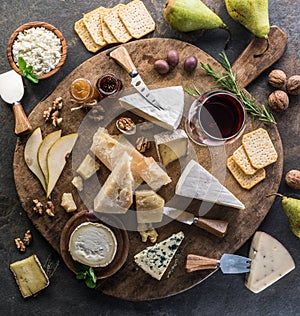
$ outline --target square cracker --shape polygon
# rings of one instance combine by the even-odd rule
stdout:
[[[118,42],[123,43],[128,42],[132,37],[126,28],[119,16],[119,10],[126,5],[121,4],[118,4],[109,11],[104,17],[104,21]]]
[[[97,44],[103,46],[106,44],[102,33],[101,20],[101,15],[103,11],[104,7],[99,7],[94,10],[87,13],[83,15],[83,21],[91,36],[95,42]]]
[[[277,161],[278,156],[276,151],[267,131],[262,128],[260,128],[244,135],[243,134],[242,143],[251,163],[254,168],[259,169],[267,166]]]
[[[229,169],[233,176],[240,185],[243,188],[249,190],[264,179],[265,179],[266,175],[265,169],[260,169],[256,171],[257,172],[252,175],[246,175],[239,167],[235,162],[232,156],[227,159],[227,168]]]
[[[110,10],[111,9],[107,9],[105,7],[101,15],[101,24],[103,36],[105,41],[109,44],[117,43],[118,42],[117,40],[110,30],[106,24],[104,20],[104,18],[106,15]]]
[[[100,50],[103,46],[96,44],[88,31],[83,21],[83,19],[78,20],[80,21],[75,22],[74,27],[75,32],[76,32],[88,51],[95,53]]]
[[[140,38],[151,32],[155,30],[155,23],[153,19],[142,1],[138,0],[135,0],[130,2],[125,6],[119,10],[119,16],[122,21],[126,27],[129,33],[135,38]]]
[[[232,153],[234,154],[232,155],[235,162],[242,170],[246,175],[252,175],[258,170],[252,166],[250,162],[249,158],[246,153],[243,146],[242,145]]]

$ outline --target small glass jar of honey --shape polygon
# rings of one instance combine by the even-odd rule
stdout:
[[[72,82],[70,90],[70,93],[74,101],[80,104],[87,104],[96,103],[99,98],[99,94],[97,90],[92,84],[90,81],[84,78],[78,78]]]

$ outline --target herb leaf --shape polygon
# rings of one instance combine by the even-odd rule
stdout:
[[[21,72],[24,76],[25,77],[29,80],[35,83],[38,83],[39,81],[38,77],[37,76],[33,71],[33,67],[32,66],[28,66],[28,68],[26,62],[21,56],[19,57],[18,58],[18,66]]]
[[[95,288],[97,280],[93,267],[90,267],[82,264],[78,262],[75,262],[74,265],[75,268],[78,272],[76,276],[77,279],[80,280],[84,280],[87,287],[91,288]]]
[[[236,73],[232,71],[230,63],[225,52],[224,51],[219,54],[221,58],[220,63],[224,68],[225,72],[221,74],[217,74],[213,69],[210,64],[204,65],[206,64],[201,63],[201,66],[205,71],[208,75],[212,76],[218,85],[226,90],[230,91],[238,97],[243,103],[246,111],[251,115],[253,119],[257,118],[262,121],[269,123],[276,123],[274,116],[266,109],[265,105],[259,106],[254,99],[249,95],[244,90],[240,88],[236,80]],[[187,93],[193,96],[199,96],[200,94],[197,88],[195,86],[193,91],[190,89],[186,89]]]

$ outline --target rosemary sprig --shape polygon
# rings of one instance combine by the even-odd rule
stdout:
[[[254,99],[248,96],[243,89],[240,88],[236,80],[236,73],[232,71],[230,63],[227,57],[225,52],[222,52],[218,55],[221,57],[220,64],[225,68],[225,72],[221,74],[217,74],[208,63],[207,65],[201,63],[201,67],[205,70],[208,75],[212,76],[219,86],[231,92],[237,96],[243,103],[246,111],[251,115],[253,119],[257,118],[262,121],[269,123],[276,123],[274,116],[266,109],[265,105],[260,106],[256,103]],[[194,87],[194,92],[190,89],[185,90],[191,95],[200,95],[199,90]]]

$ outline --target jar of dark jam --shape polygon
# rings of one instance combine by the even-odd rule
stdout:
[[[96,83],[96,87],[102,98],[109,97],[114,97],[118,95],[122,88],[122,83],[120,79],[116,74],[112,73],[105,73],[99,77]]]

